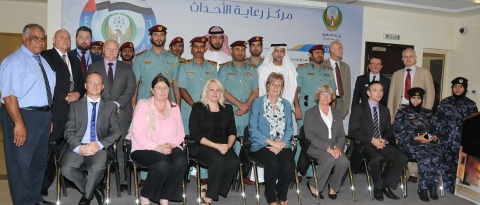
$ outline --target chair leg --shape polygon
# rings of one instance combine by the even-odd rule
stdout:
[[[254,175],[255,179],[256,196],[257,201],[257,205],[260,205],[260,198],[259,191],[260,193],[259,187],[258,176],[257,165],[254,161],[252,164],[253,164]]]
[[[56,194],[57,198],[56,203],[59,204],[60,204],[61,190],[61,180],[62,182],[61,178],[60,169],[57,164],[56,171],[56,176],[57,180],[56,187],[57,196]]]
[[[444,175],[440,175],[439,178],[439,186],[441,198],[442,197],[446,196],[444,194],[443,176]]]
[[[139,203],[139,194],[138,177],[137,166],[135,165],[133,165],[134,178],[135,200],[135,204],[138,205]]]
[[[317,175],[316,166],[314,161],[311,161],[311,163],[313,174],[315,185],[315,189],[317,190],[316,193],[316,203],[319,204],[320,204],[320,196],[318,186],[318,180]],[[308,187],[309,189],[311,188],[309,187]]]
[[[110,162],[107,166],[106,175],[107,175],[106,180],[106,199],[105,201],[107,205],[109,203],[110,193],[110,177],[111,165]]]
[[[121,192],[120,183],[119,166],[118,162],[114,162],[113,165],[114,170],[115,170],[114,174],[115,174],[116,181],[117,197],[117,198],[121,198]]]
[[[298,202],[299,205],[302,205],[302,203],[299,184],[298,173],[297,167],[295,165],[294,174],[295,184],[296,186],[296,190]]]
[[[373,185],[371,176],[369,166],[367,162],[366,161],[364,162],[366,173],[367,181],[370,198],[370,200],[373,200]]]
[[[66,189],[65,179],[64,177],[60,175],[61,176],[60,179],[63,195],[64,197],[68,197],[67,188]]]
[[[401,180],[402,196],[404,198],[406,198],[408,194],[407,190],[408,176],[408,171],[406,166],[405,166],[402,174],[400,180]]]
[[[244,164],[240,163],[239,170],[240,183],[239,183],[241,187],[241,189],[242,201],[243,205],[246,205],[246,202],[245,187],[243,175],[243,165]]]
[[[197,180],[197,199],[198,205],[201,205],[201,181],[200,183],[201,176],[200,171],[200,167],[197,162],[196,164]]]
[[[132,172],[131,165],[127,165],[129,166],[125,166],[125,175],[127,182],[127,193],[130,197],[131,195],[131,176]]]
[[[353,202],[356,202],[356,198],[355,187],[354,183],[355,184],[353,175],[350,165],[348,169],[350,181],[351,186],[352,196]]]
[[[183,193],[182,195],[183,201],[183,205],[186,205],[187,204],[186,191],[186,183],[187,183],[185,178],[184,177],[182,184],[182,189]]]

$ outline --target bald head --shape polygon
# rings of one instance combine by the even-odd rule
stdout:
[[[402,53],[402,60],[404,64],[407,68],[409,68],[416,64],[417,60],[417,58],[415,50],[411,48],[406,48]]]
[[[104,57],[108,62],[112,62],[116,60],[117,60],[119,51],[119,45],[116,41],[112,40],[107,40],[104,45],[103,48]]]
[[[333,41],[330,45],[330,58],[331,58],[336,61],[340,60],[343,56],[343,45],[338,41]]]
[[[64,29],[61,29],[56,31],[53,38],[52,39],[54,47],[61,51],[63,53],[64,53],[70,49],[71,43],[71,37],[68,31]]]

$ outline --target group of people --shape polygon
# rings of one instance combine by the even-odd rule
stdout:
[[[439,176],[443,175],[445,191],[453,192],[463,118],[478,111],[475,103],[466,97],[467,79],[460,77],[452,81],[452,95],[441,102],[435,115],[431,110],[435,94],[432,77],[428,70],[416,66],[416,55],[414,49],[406,49],[401,55],[406,68],[396,71],[391,80],[381,74],[382,62],[381,57],[370,57],[369,72],[358,77],[351,97],[351,77],[349,65],[343,61],[343,45],[337,41],[330,43],[330,58],[324,61],[324,45],[314,45],[309,51],[310,62],[295,66],[288,56],[286,43],[272,44],[268,54],[262,57],[263,37],[255,36],[246,41],[236,41],[228,45],[228,37],[220,26],[212,26],[206,35],[195,37],[189,41],[192,59],[183,59],[184,38],[174,37],[165,51],[167,28],[160,24],[148,29],[152,48],[134,55],[134,45],[130,41],[120,45],[114,40],[92,43],[92,30],[83,26],[77,29],[75,39],[77,48],[70,50],[70,33],[64,29],[57,30],[53,38],[53,48],[43,51],[45,43],[45,31],[39,24],[27,24],[23,30],[22,47],[3,61],[0,68],[1,115],[10,192],[14,204],[54,204],[42,199],[55,177],[54,150],[49,149],[49,142],[55,142],[62,150],[59,155],[62,175],[74,184],[83,195],[78,204],[90,204],[94,197],[103,205],[105,198],[103,182],[109,147],[116,143],[122,184],[126,184],[124,157],[128,157],[149,172],[142,173],[143,185],[140,195],[140,204],[159,203],[163,205],[182,200],[182,180],[188,169],[188,157],[183,145],[185,137],[195,142],[190,148],[190,155],[206,164],[201,175],[208,185],[201,204],[208,205],[227,195],[240,164],[238,139],[248,135],[252,145],[247,154],[264,166],[265,200],[270,204],[288,204],[288,186],[293,178],[298,154],[293,152],[292,140],[302,126],[311,144],[306,151],[318,161],[317,171],[318,189],[313,186],[314,178],[307,180],[307,186],[313,196],[324,198],[321,194],[327,185],[329,198],[336,199],[343,177],[351,162],[344,152],[346,137],[343,119],[350,114],[348,137],[357,140],[355,148],[362,157],[368,159],[374,183],[374,198],[381,201],[384,195],[392,199],[398,199],[391,189],[396,189],[400,176],[409,158],[417,161],[420,179],[418,192],[421,200],[438,199],[436,192]],[[126,138],[132,140],[132,153],[128,156],[123,153],[123,142]],[[384,160],[391,162],[382,172],[382,164]],[[248,47],[251,57],[245,56]],[[444,169],[432,169],[442,165]]]

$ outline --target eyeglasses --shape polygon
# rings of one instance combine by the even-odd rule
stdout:
[[[306,95],[304,97],[305,103],[304,101],[304,106],[307,106],[308,108],[309,103],[308,105],[308,100],[309,96],[307,95]]]
[[[34,36],[33,37],[29,37],[32,41],[37,42],[41,41],[42,42],[43,42],[47,39],[45,37],[41,38],[43,37]]]
[[[269,84],[270,87],[275,88],[281,88],[284,86],[280,84]]]
[[[99,86],[103,85],[103,82],[85,82],[91,86]]]
[[[164,91],[169,90],[169,87],[162,87],[158,86],[160,87],[155,87],[153,88],[157,90]]]

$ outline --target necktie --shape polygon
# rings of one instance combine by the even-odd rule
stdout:
[[[374,115],[373,123],[374,125],[374,137],[376,138],[380,138],[380,132],[379,128],[378,115],[377,108],[379,107],[373,107]]]
[[[373,76],[372,82],[376,81],[376,76]]]
[[[73,92],[74,88],[74,84],[72,75],[70,72],[70,81],[69,88],[69,92]],[[63,61],[67,64],[67,67],[70,71],[70,67],[68,62],[67,61],[66,56],[64,53],[62,56]]]
[[[48,106],[51,106],[52,104],[52,94],[48,78],[46,74],[46,72],[44,68],[39,55],[34,55],[34,57],[37,61],[41,69],[43,76],[45,84],[47,94],[48,102]]]
[[[65,64],[66,62],[67,64],[66,59],[66,55],[64,54],[61,56]]]
[[[335,63],[335,73],[337,80],[337,87],[339,92],[339,96],[342,97],[343,97],[344,93],[343,85],[341,77],[340,70],[338,64],[339,63]]]
[[[91,102],[92,106],[93,106],[92,111],[91,117],[90,132],[90,141],[96,141],[96,106],[97,102]]]
[[[407,75],[405,81],[405,86],[404,95],[406,99],[409,99],[408,90],[412,89],[411,88],[411,77],[410,73],[411,69],[406,69],[407,71]]]
[[[87,69],[87,65],[85,55],[86,52],[84,51],[80,52],[82,53],[81,58],[81,66],[82,72],[85,76]]]
[[[107,78],[108,76],[110,89],[111,90],[113,83],[113,69],[112,67],[113,63],[108,63],[109,68],[108,71]]]

